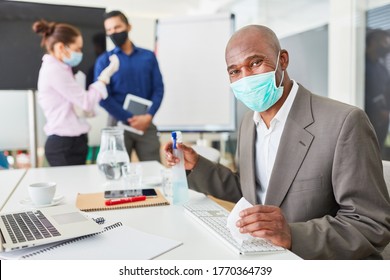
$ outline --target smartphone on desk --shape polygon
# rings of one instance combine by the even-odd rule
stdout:
[[[138,189],[118,190],[109,190],[104,192],[104,196],[106,199],[119,198],[128,197],[143,196],[143,195],[147,197],[157,197],[157,193],[156,193],[155,189],[149,188],[151,189]]]

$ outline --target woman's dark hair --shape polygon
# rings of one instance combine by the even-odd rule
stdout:
[[[65,46],[75,42],[76,38],[82,34],[79,29],[69,24],[64,23],[48,22],[42,19],[38,21],[34,22],[32,28],[34,32],[42,36],[41,46],[46,48],[47,51],[52,51],[54,46],[58,42],[62,42]]]

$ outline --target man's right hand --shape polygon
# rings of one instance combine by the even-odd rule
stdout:
[[[199,156],[192,148],[180,143],[177,144],[178,149],[183,151],[184,159],[184,165],[186,170],[192,170],[198,162]],[[173,166],[177,164],[179,162],[179,158],[178,158],[173,155],[172,142],[168,142],[164,147],[166,161],[168,165]]]

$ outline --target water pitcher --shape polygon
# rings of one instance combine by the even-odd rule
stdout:
[[[106,179],[111,180],[117,180],[121,178],[122,173],[121,168],[125,163],[129,163],[129,156],[127,153],[124,143],[124,133],[123,129],[116,127],[110,127],[102,129],[101,134],[101,141],[100,150],[97,159],[97,164],[99,168],[105,175]]]

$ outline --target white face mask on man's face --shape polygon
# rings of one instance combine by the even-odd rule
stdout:
[[[283,88],[282,84],[284,75],[284,70],[282,73],[282,77],[280,83],[278,87],[276,85],[276,72],[278,65],[280,52],[279,52],[275,70],[269,72],[245,77],[237,81],[230,84],[231,87],[236,98],[245,104],[249,108],[254,111],[259,112],[263,112],[267,110],[275,104],[281,97],[283,93]]]

